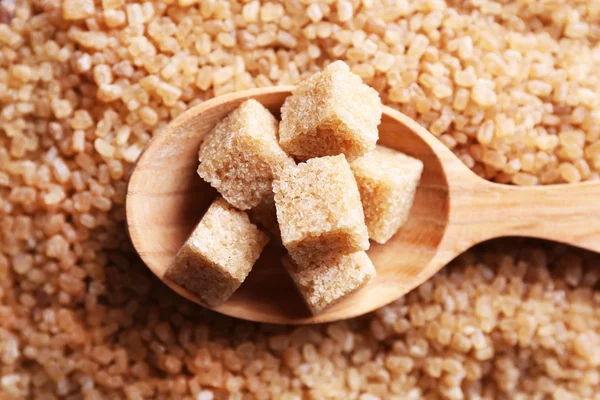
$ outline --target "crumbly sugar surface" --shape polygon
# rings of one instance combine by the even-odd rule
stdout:
[[[224,199],[219,197],[211,205],[177,255],[173,263],[167,271],[166,276],[198,295],[207,305],[214,306],[221,304],[238,288],[248,275],[269,239],[261,230],[251,223],[245,212],[237,210],[227,203]]]
[[[311,159],[298,165],[285,168],[278,179],[274,181],[273,187],[278,220],[281,232],[282,242],[294,258],[316,256],[330,252],[349,253],[369,249],[368,235],[358,189],[348,163],[343,155],[338,155]]]
[[[426,127],[478,175],[495,182],[532,185],[598,180],[600,174],[599,53],[600,21],[598,0],[427,1],[367,1],[171,1],[79,0],[84,9],[69,8],[78,1],[0,1],[0,399],[126,399],[237,400],[247,398],[289,400],[307,398],[380,400],[443,399],[593,399],[600,391],[600,319],[599,282],[600,260],[596,255],[562,245],[518,239],[490,242],[470,250],[422,286],[397,301],[363,317],[334,323],[300,327],[250,323],[212,313],[183,299],[157,280],[134,253],[125,225],[124,199],[129,174],[135,161],[152,136],[183,111],[216,95],[257,87],[295,84],[338,58],[377,91],[384,104],[396,108]],[[84,10],[93,3],[93,13]]]
[[[277,138],[278,122],[270,112],[256,100],[250,99],[243,103],[223,120],[219,122],[202,143],[199,152],[199,159],[198,174],[218,190],[221,195],[231,204],[240,210],[247,210],[258,205],[264,198],[272,194],[272,181],[285,165],[294,165],[293,160],[278,146]]]
[[[423,169],[422,161],[405,155],[392,149],[377,145],[375,150],[352,162],[350,166],[357,182],[369,234],[369,238],[379,243],[386,243],[407,220],[412,207],[416,191]]]
[[[358,289],[368,282],[377,273],[371,261],[364,251],[343,255],[330,255],[314,260],[291,259],[288,255],[281,261],[292,278],[308,307],[313,314],[318,314],[342,298]]]
[[[378,92],[363,83],[359,76],[351,72],[347,64],[342,61],[336,61],[300,84],[285,101],[281,109],[280,144],[287,153],[301,160],[317,157],[330,156],[344,154],[348,159],[352,159],[374,149],[378,136],[378,126],[381,119],[382,107]]]
[[[165,276],[172,281],[188,290],[194,294],[206,305],[210,307],[219,306],[224,302],[238,289],[242,282],[237,276],[233,275],[220,265],[213,262],[198,249],[186,242],[178,252],[173,262],[167,271]],[[237,275],[241,275],[245,278],[241,272],[245,269],[240,267]]]

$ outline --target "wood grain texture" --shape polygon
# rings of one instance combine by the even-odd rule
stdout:
[[[409,220],[389,242],[383,245],[373,243],[368,253],[377,270],[378,276],[363,288],[317,316],[311,316],[279,261],[284,249],[271,243],[241,288],[224,304],[214,310],[228,315],[255,321],[274,323],[318,323],[353,317],[376,309],[402,296],[431,277],[455,257],[473,245],[491,238],[503,236],[528,236],[554,240],[600,252],[600,185],[593,183],[531,187],[518,187],[493,184],[478,177],[465,166],[440,142],[416,122],[391,108],[385,107],[381,125],[379,143],[423,160],[425,167]],[[171,122],[167,128],[153,139],[138,161],[129,182],[126,205],[128,227],[133,244],[147,266],[172,289],[192,301],[201,304],[198,298],[164,277],[165,269],[217,193],[196,174],[198,148],[203,138],[219,120],[248,98],[254,98],[277,114],[283,101],[289,94],[292,87],[275,87],[236,93],[210,100],[187,111]]]

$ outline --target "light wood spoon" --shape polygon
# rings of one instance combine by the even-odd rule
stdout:
[[[226,303],[214,310],[221,313],[253,321],[296,324],[332,321],[357,316],[379,308],[402,296],[427,280],[458,255],[477,243],[501,236],[533,237],[553,240],[600,252],[600,184],[591,182],[578,184],[526,187],[495,184],[478,177],[421,125],[397,111],[385,106],[381,125],[379,143],[424,161],[424,171],[408,221],[386,245],[372,244],[368,254],[376,267],[377,275],[370,283],[317,316],[311,316],[280,263],[281,249],[276,246],[269,246],[245,282]],[[171,288],[191,301],[201,304],[198,297],[164,277],[166,269],[217,193],[196,174],[199,144],[216,123],[246,99],[253,98],[265,105],[277,116],[284,99],[290,95],[291,87],[272,87],[225,95],[200,104],[177,117],[152,140],[135,167],[129,183],[126,202],[127,222],[131,239],[138,253],[150,269]]]

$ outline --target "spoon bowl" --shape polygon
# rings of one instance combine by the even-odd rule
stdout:
[[[384,107],[378,143],[422,160],[425,166],[408,221],[389,242],[383,245],[372,243],[368,253],[377,271],[377,276],[362,288],[316,316],[311,315],[280,262],[284,250],[272,240],[246,280],[227,302],[213,310],[221,313],[248,320],[271,323],[301,324],[326,322],[358,316],[390,303],[426,281],[460,253],[479,242],[499,236],[529,236],[556,240],[600,252],[600,185],[593,183],[531,187],[518,187],[494,184],[479,178],[423,127],[398,111]],[[144,262],[168,286],[191,301],[202,304],[196,296],[165,277],[165,272],[176,254],[217,194],[212,188],[197,175],[198,151],[201,141],[221,119],[250,97],[260,102],[277,116],[285,98],[291,94],[292,86],[256,89],[225,95],[200,104],[177,117],[160,133],[154,137],[136,164],[129,183],[126,201],[127,224],[132,242]]]

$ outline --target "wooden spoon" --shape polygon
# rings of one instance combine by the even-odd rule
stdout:
[[[479,242],[502,236],[519,236],[549,239],[600,252],[600,183],[588,182],[579,184],[523,187],[495,184],[482,179],[469,170],[458,158],[423,127],[398,111],[385,106],[381,125],[379,143],[422,160],[425,167],[409,220],[386,245],[372,244],[368,254],[377,269],[378,276],[360,290],[316,316],[311,316],[279,261],[282,251],[276,246],[269,246],[243,285],[226,303],[214,310],[221,313],[253,321],[296,324],[326,322],[358,316],[383,306],[402,296],[427,280],[458,255]],[[126,202],[128,229],[135,248],[152,272],[179,294],[201,305],[198,297],[164,277],[165,270],[217,193],[197,176],[198,148],[203,138],[216,123],[246,99],[253,98],[265,105],[277,116],[284,99],[290,95],[291,87],[272,87],[224,95],[196,106],[176,118],[152,140],[135,167],[129,183]]]

